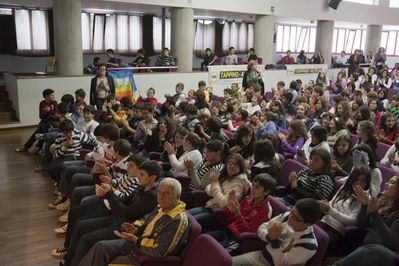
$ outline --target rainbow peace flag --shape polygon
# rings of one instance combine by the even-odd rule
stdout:
[[[114,70],[109,68],[108,73],[113,78],[115,87],[115,96],[116,100],[119,100],[124,97],[129,97],[134,102],[137,100],[138,96],[138,92],[134,79],[132,70],[116,69]]]

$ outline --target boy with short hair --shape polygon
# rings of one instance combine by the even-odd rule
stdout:
[[[190,130],[192,132],[194,132],[196,125],[200,122],[197,117],[198,113],[198,108],[194,105],[190,104],[185,108],[186,118],[182,125],[183,126]]]
[[[205,102],[208,103],[210,102],[210,97],[209,92],[206,88],[206,82],[202,80],[198,82],[198,90],[196,91],[200,91],[204,92],[205,96]]]
[[[89,106],[85,106],[83,110],[83,114],[84,120],[81,120],[77,122],[76,129],[78,130],[94,136],[94,132],[95,128],[99,125],[99,123],[93,119],[95,114],[96,110],[93,106],[87,105]]]
[[[141,109],[143,120],[139,123],[135,134],[134,135],[133,140],[135,145],[134,146],[134,152],[138,152],[140,151],[138,147],[139,145],[144,143],[146,138],[150,131],[155,130],[156,126],[157,126],[158,122],[154,117],[154,111],[153,107],[149,104],[145,104]]]
[[[86,106],[86,103],[84,99],[86,95],[84,89],[80,88],[75,91],[75,103],[74,101],[71,107],[71,112],[74,113],[76,112],[76,106],[82,104],[85,106]]]
[[[320,218],[320,207],[316,200],[309,198],[297,200],[294,208],[290,211],[280,215],[261,225],[258,229],[258,234],[259,238],[266,242],[266,246],[263,250],[246,253],[233,258],[233,266],[240,265],[262,265],[266,266],[275,265],[305,265],[308,260],[315,255],[318,247],[317,239],[314,234],[312,225]]]
[[[94,137],[83,132],[76,130],[71,120],[63,120],[60,125],[60,134],[55,140],[55,154],[56,158],[49,164],[48,168],[48,172],[51,178],[58,182],[60,178],[60,173],[62,166],[63,162],[68,161],[77,160],[80,155],[80,151],[83,145],[89,145],[96,146],[97,142]]]
[[[58,110],[58,104],[55,98],[55,94],[54,90],[50,89],[45,89],[42,93],[44,99],[39,104],[39,113],[40,121],[35,131],[24,145],[22,148],[18,148],[15,150],[16,152],[27,151],[31,148],[36,140],[36,134],[42,134],[47,133],[51,126],[52,122],[59,121],[60,117]],[[38,150],[41,150],[42,146],[44,142],[40,141],[37,146]]]

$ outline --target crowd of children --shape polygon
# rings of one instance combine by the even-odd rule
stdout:
[[[41,121],[32,136],[20,151],[28,151],[37,139],[35,150],[43,150],[43,158],[36,170],[46,170],[57,186],[54,193],[57,197],[48,207],[65,212],[59,219],[65,225],[55,230],[58,234],[66,234],[64,245],[52,251],[53,256],[65,259],[65,265],[77,265],[97,241],[119,238],[110,228],[115,223],[132,222],[151,212],[156,206],[156,181],[171,176],[182,183],[181,199],[185,202],[187,211],[201,224],[204,233],[210,234],[234,255],[232,265],[253,265],[254,260],[263,265],[292,265],[305,264],[317,251],[317,241],[312,228],[315,223],[329,235],[331,244],[343,242],[347,226],[369,227],[364,243],[354,251],[335,263],[335,265],[393,265],[395,253],[399,251],[398,229],[399,223],[399,180],[396,175],[385,181],[377,164],[385,164],[399,173],[399,141],[398,137],[399,95],[393,93],[397,70],[384,67],[377,74],[371,66],[368,72],[354,73],[346,77],[346,70],[341,70],[333,81],[327,83],[325,73],[320,73],[315,81],[302,84],[301,80],[292,81],[288,87],[281,80],[270,94],[263,94],[261,85],[250,83],[244,89],[235,83],[223,91],[223,96],[216,96],[203,80],[198,83],[198,88],[185,94],[184,84],[177,82],[175,95],[168,95],[162,104],[153,88],[148,89],[146,97],[141,97],[134,103],[128,98],[117,99],[110,93],[101,101],[96,101],[97,108],[85,104],[85,90],[76,90],[75,101],[72,95],[64,95],[58,105],[53,90],[47,89],[43,91],[44,100],[39,104]],[[262,252],[239,254],[240,234],[245,232],[257,233],[267,243]],[[303,170],[283,176],[282,165],[289,159],[294,159],[303,164]],[[268,198],[272,196],[292,210],[275,218]],[[392,145],[381,162],[377,161],[376,150],[380,142]],[[228,227],[220,228],[215,227],[217,213],[221,208],[224,213]],[[199,190],[207,194],[209,200],[199,205],[195,196]],[[282,184],[289,184],[276,194],[274,189]],[[385,264],[374,264],[377,259]]]

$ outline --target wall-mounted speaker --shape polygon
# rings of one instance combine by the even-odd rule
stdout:
[[[329,7],[335,9],[335,10],[337,9],[339,5],[342,0],[329,0],[328,5]]]

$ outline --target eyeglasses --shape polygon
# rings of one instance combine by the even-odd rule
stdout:
[[[235,161],[231,160],[227,162],[228,165],[235,166],[239,166],[239,163]]]

